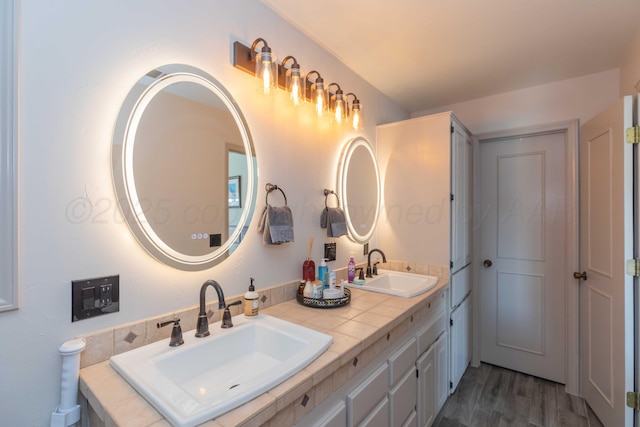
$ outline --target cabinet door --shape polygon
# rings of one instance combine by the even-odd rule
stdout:
[[[454,120],[452,124],[451,149],[451,190],[453,197],[451,203],[451,248],[452,274],[471,262],[472,192],[472,140],[469,134],[459,125]]]
[[[433,345],[417,360],[416,365],[418,370],[417,401],[417,407],[418,423],[419,427],[427,427],[432,423],[436,414],[435,409],[435,400],[434,395],[436,375],[435,370],[435,347]]]
[[[448,349],[449,345],[448,340],[448,333],[445,331],[437,340],[434,347],[435,371],[435,397],[434,402],[435,407],[434,411],[436,415],[443,406],[446,401],[449,394],[449,353]]]
[[[389,415],[389,401],[387,397],[384,398],[369,414],[357,427],[388,427]]]
[[[405,422],[402,427],[418,427],[417,420],[417,415],[416,411],[413,411],[409,417]]]
[[[470,361],[471,355],[471,306],[470,302],[472,294],[470,294],[457,309],[451,313],[451,326],[450,328],[451,352],[450,358],[451,362],[450,373],[452,386],[450,392],[454,392],[466,368]]]

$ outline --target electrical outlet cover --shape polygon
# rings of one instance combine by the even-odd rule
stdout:
[[[119,275],[110,276],[90,279],[76,280],[72,281],[72,322],[73,322],[119,311]]]

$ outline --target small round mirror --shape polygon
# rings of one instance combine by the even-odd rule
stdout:
[[[357,137],[347,143],[342,154],[338,179],[338,186],[346,218],[349,237],[356,242],[364,244],[369,241],[374,232],[378,219],[380,207],[380,181],[378,168],[374,152],[368,141],[362,137]]]
[[[138,81],[127,97],[118,118],[112,148],[112,162],[115,187],[125,220],[137,239],[148,252],[163,263],[185,270],[202,270],[221,262],[233,252],[241,241],[255,207],[257,171],[254,148],[246,122],[235,102],[220,83],[203,71],[186,65],[167,65],[151,71]]]

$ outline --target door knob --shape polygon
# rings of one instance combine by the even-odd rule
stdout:
[[[488,259],[487,259],[483,261],[483,266],[487,268],[492,266],[492,261]]]
[[[573,275],[574,278],[577,279],[582,279],[586,281],[587,279],[587,273],[585,272],[579,273],[581,272],[574,272]]]

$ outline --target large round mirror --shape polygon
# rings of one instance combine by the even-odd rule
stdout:
[[[367,243],[374,232],[378,219],[380,207],[380,179],[374,151],[368,141],[362,137],[357,137],[347,143],[344,149],[341,160],[338,181],[338,186],[346,219],[349,237],[357,243]]]
[[[114,182],[122,212],[127,223],[137,239],[148,252],[163,263],[185,270],[201,270],[211,267],[228,257],[241,242],[255,208],[257,171],[255,154],[250,133],[243,116],[235,102],[222,85],[204,71],[185,65],[168,65],[152,70],[139,80],[126,98],[117,121],[112,148],[112,161]]]

